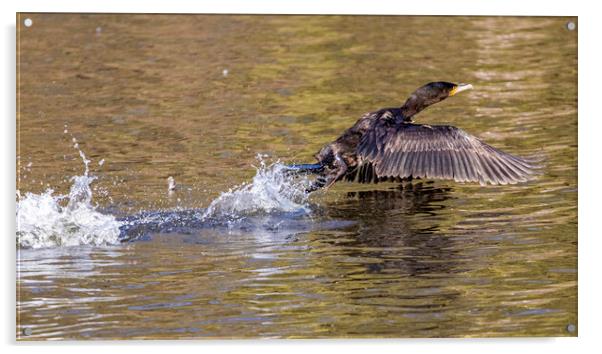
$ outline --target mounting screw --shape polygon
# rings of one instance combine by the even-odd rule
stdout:
[[[28,336],[30,336],[32,333],[32,329],[28,327],[27,327],[22,330],[23,335]]]
[[[32,19],[28,18],[27,17],[24,21],[24,25],[27,27],[31,27],[33,23]]]
[[[576,24],[574,22],[570,21],[566,24],[566,28],[570,31],[572,31],[576,29]]]
[[[577,327],[573,324],[568,324],[566,328],[568,332],[572,332],[571,333],[575,332],[576,328]]]

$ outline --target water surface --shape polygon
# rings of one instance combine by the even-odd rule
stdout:
[[[85,15],[71,14],[21,14],[18,23],[18,188],[22,199],[27,191],[38,197],[52,187],[49,203],[66,194],[84,173],[81,150],[90,161],[89,170],[92,199],[88,201],[85,187],[68,218],[88,217],[86,226],[107,222],[107,229],[135,220],[138,228],[125,229],[134,240],[125,243],[17,249],[17,338],[22,339],[109,339],[373,337],[572,336],[569,326],[577,323],[577,32],[565,29],[570,18],[301,16]],[[455,96],[419,114],[418,122],[455,125],[510,153],[543,158],[544,166],[537,180],[514,186],[483,186],[445,181],[414,181],[401,184],[357,185],[341,183],[304,201],[293,195],[269,210],[245,208],[260,194],[249,194],[242,209],[210,222],[199,221],[208,206],[224,192],[257,176],[257,153],[270,161],[313,162],[312,155],[367,111],[401,104],[409,93],[427,81],[472,82],[475,90]],[[166,178],[175,177],[177,189],[168,194]],[[48,220],[50,214],[32,213],[31,220]],[[70,233],[74,227],[72,220],[58,224]],[[31,27],[22,26],[25,16],[34,20]],[[147,216],[159,215],[159,224]]]

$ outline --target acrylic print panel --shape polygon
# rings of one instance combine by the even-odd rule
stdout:
[[[577,18],[561,17],[284,16],[218,15],[68,14],[20,13],[17,17],[17,340],[91,339],[463,337],[577,336]],[[335,144],[330,144],[366,113],[393,107],[369,117]],[[343,180],[353,173],[381,183],[352,183]],[[444,99],[412,117],[409,109]],[[441,81],[413,95],[413,107],[403,104],[423,84]],[[306,190],[335,182],[312,193]]]

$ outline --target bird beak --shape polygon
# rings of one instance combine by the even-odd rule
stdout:
[[[464,91],[472,89],[474,87],[470,84],[465,84],[461,83],[459,84],[458,84],[450,91],[449,96],[453,96],[458,93]]]

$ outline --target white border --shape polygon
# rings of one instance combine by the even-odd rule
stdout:
[[[46,11],[59,12],[128,12],[151,13],[157,12],[178,13],[222,13],[301,14],[355,14],[446,15],[523,15],[572,16],[577,14],[580,1],[547,1],[539,6],[523,0],[486,1],[478,0],[421,0],[401,1],[394,3],[390,1],[376,0],[365,1],[335,0],[278,1],[274,0],[222,0],[218,2],[202,1],[191,2],[186,0],[152,1],[99,1],[60,0],[51,2],[30,0],[32,1],[20,1],[17,7],[20,12]]]
[[[4,315],[0,323],[4,337],[3,344],[5,350],[29,353],[47,352],[78,353],[83,350],[93,353],[112,351],[143,350],[152,354],[164,351],[167,346],[178,345],[178,351],[188,352],[241,350],[264,353],[283,352],[299,353],[309,350],[342,350],[353,353],[362,352],[371,347],[383,352],[432,353],[494,353],[523,352],[527,350],[532,353],[562,353],[600,350],[597,339],[600,326],[600,258],[602,233],[597,223],[602,198],[599,187],[601,142],[600,107],[595,104],[600,100],[602,79],[600,75],[601,57],[602,20],[595,1],[576,0],[570,1],[551,0],[539,1],[511,0],[424,0],[396,1],[365,0],[352,3],[348,0],[312,1],[222,0],[216,3],[181,0],[145,1],[106,0],[100,1],[63,0],[45,1],[21,0],[16,3],[2,3],[2,59],[3,82],[1,86],[4,117],[0,119],[3,137],[2,150],[2,213],[4,229],[4,265],[2,274]],[[579,255],[579,338],[537,339],[445,340],[376,340],[264,341],[212,341],[82,342],[56,345],[51,343],[15,343],[15,250],[14,246],[15,130],[15,20],[17,11],[24,12],[143,12],[184,13],[277,13],[300,14],[411,14],[434,15],[546,15],[579,16]]]

